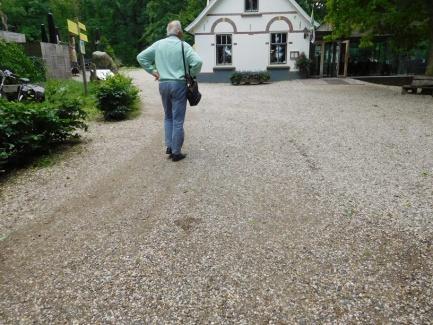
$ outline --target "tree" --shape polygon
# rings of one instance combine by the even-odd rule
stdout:
[[[8,17],[6,15],[2,10],[2,2],[0,2],[0,15],[1,25],[2,25],[4,30],[7,31],[8,31],[8,25],[7,20],[8,22]]]
[[[430,46],[430,52],[426,74],[433,76],[433,0],[327,0],[327,8],[328,12],[326,19],[334,28],[332,38],[337,39],[349,36],[354,30],[363,33],[361,42],[361,46],[366,47],[371,46],[374,35],[383,35],[387,34],[391,35],[394,46],[398,49],[407,51],[414,48],[423,42],[428,42]]]
[[[27,39],[31,41],[40,40],[40,25],[46,23],[47,17],[47,13],[51,10],[53,13],[55,18],[55,22],[59,28],[64,40],[67,34],[66,25],[66,19],[75,17],[77,13],[76,1],[72,0],[52,0],[48,1],[40,0],[2,0],[4,13],[8,16],[8,20],[11,26],[13,26],[16,31],[26,34]]]
[[[323,22],[324,19],[326,15],[326,0],[297,0],[298,4],[310,15],[314,8],[314,19],[320,23]]]

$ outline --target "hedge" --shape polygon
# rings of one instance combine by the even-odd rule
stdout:
[[[77,138],[79,137],[79,130],[87,130],[87,126],[84,121],[87,114],[81,109],[81,103],[79,99],[66,98],[53,98],[52,100],[41,103],[28,103],[10,102],[0,99],[0,170],[7,165],[15,164],[24,160],[33,155],[50,151],[55,146]]]
[[[261,84],[270,81],[271,77],[270,73],[267,71],[261,71],[253,72],[249,71],[245,71],[243,72],[235,72],[231,75],[230,79],[232,84],[234,85],[247,84]]]
[[[21,77],[30,79],[33,82],[41,81],[45,80],[45,68],[41,60],[37,58],[29,57],[24,53],[23,49],[20,45],[11,43],[6,43],[0,40],[0,70],[9,70],[15,74]]]

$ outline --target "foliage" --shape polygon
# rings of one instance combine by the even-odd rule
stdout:
[[[46,91],[45,93],[48,100],[52,101],[58,98],[77,98],[80,100],[82,109],[86,114],[88,120],[93,120],[97,119],[100,115],[100,111],[96,107],[96,100],[95,91],[96,87],[95,83],[88,83],[88,96],[84,96],[83,89],[83,83],[78,81],[72,80],[51,80],[46,83],[45,87]]]
[[[79,137],[78,130],[82,129],[86,131],[87,127],[84,121],[86,114],[81,107],[81,102],[77,99],[57,96],[48,101],[41,103],[25,103],[11,102],[0,100],[0,166],[17,162],[31,155],[47,152],[55,146]]]
[[[310,15],[314,8],[314,19],[319,22],[322,23],[326,15],[326,0],[297,0],[298,4]]]
[[[122,0],[116,1],[105,0],[2,0],[2,9],[8,16],[11,27],[25,34],[30,41],[40,40],[40,24],[47,24],[46,15],[49,10],[53,12],[56,24],[59,27],[62,41],[67,41],[66,19],[77,17],[86,24],[91,41],[88,45],[88,53],[98,50],[105,51],[125,65],[137,65],[136,58],[137,53],[157,40],[164,37],[166,33],[166,26],[169,21],[175,19],[180,20],[185,27],[205,8],[207,0]],[[300,5],[310,14],[313,4],[315,8],[315,18],[320,21],[324,14],[325,8],[323,4],[324,0],[316,0],[312,2],[308,0],[299,0]],[[95,35],[98,28],[101,35],[99,45],[94,44]],[[194,38],[186,33],[185,38],[187,42],[192,43]]]
[[[395,47],[406,51],[415,47],[422,42],[429,41],[431,46],[431,54],[429,62],[429,70],[433,75],[433,1],[429,0],[379,0],[373,1],[351,0],[327,0],[327,7],[328,13],[326,19],[334,28],[332,38],[335,39],[346,37],[355,31],[363,33],[361,46],[366,47],[371,46],[374,35],[382,35],[387,34],[391,35]]]
[[[310,69],[311,64],[311,60],[307,58],[306,54],[303,51],[296,60],[295,65],[297,69],[299,69],[300,74],[304,77],[308,77]]]
[[[242,72],[235,72],[231,75],[230,79],[232,84],[236,85],[243,84],[261,84],[269,81],[271,77],[270,73],[267,71],[259,71],[255,72],[246,71]]]
[[[132,80],[120,74],[118,74],[105,80],[96,89],[97,107],[103,112],[105,120],[122,120],[127,118],[129,114],[137,108],[138,93],[139,93],[138,89],[132,84]]]
[[[167,23],[173,19],[178,19],[185,25],[190,23],[206,5],[206,0],[122,0],[116,1],[106,0],[2,0],[2,9],[8,17],[10,26],[19,32],[25,33],[29,41],[40,40],[40,24],[46,23],[46,15],[49,9],[53,12],[56,23],[60,30],[62,40],[67,41],[66,19],[77,17],[86,24],[91,42],[88,46],[89,54],[95,50],[102,50],[119,59],[126,65],[136,65],[136,55],[145,47],[165,36]],[[101,34],[101,40],[97,46],[93,42],[97,28]],[[187,35],[186,40],[192,42],[192,37]]]
[[[35,58],[29,58],[24,52],[20,45],[10,43],[6,43],[0,40],[0,70],[9,70],[21,77],[29,78],[32,81],[40,81],[45,79],[45,69],[43,63]]]
[[[8,16],[8,21],[11,29],[26,34],[27,39],[31,41],[40,40],[40,25],[43,24],[47,25],[47,16],[48,10],[52,12],[55,18],[55,23],[59,28],[64,40],[66,40],[67,34],[66,19],[77,17],[79,8],[77,1],[71,0],[2,0],[4,13]]]

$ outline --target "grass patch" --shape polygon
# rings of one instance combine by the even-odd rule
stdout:
[[[97,101],[95,94],[95,92],[97,85],[91,82],[88,83],[88,97],[84,96],[84,89],[83,83],[75,80],[51,80],[46,83],[46,94],[48,101],[52,95],[53,96],[59,92],[71,98],[79,98],[82,102],[82,109],[86,112],[88,121],[93,121],[98,119],[102,116],[96,105]]]

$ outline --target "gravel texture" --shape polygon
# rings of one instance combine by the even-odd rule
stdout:
[[[186,153],[190,154],[186,160],[176,164],[166,160],[162,143],[162,112],[156,84],[142,71],[131,71],[142,91],[144,110],[139,119],[118,123],[94,123],[83,144],[70,149],[59,163],[47,168],[18,171],[0,183],[0,323],[235,323],[239,324],[386,323],[429,324],[433,318],[433,99],[429,96],[401,96],[399,89],[348,81],[344,84],[315,80],[284,82],[260,86],[202,85],[203,103],[188,112]]]

